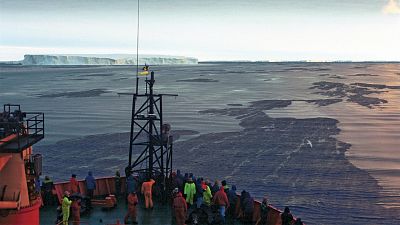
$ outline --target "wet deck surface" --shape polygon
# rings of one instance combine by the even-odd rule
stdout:
[[[127,206],[123,200],[119,199],[116,207],[112,209],[108,210],[103,210],[99,207],[94,207],[90,214],[86,214],[81,216],[81,225],[100,225],[115,224],[118,219],[123,223],[124,217],[127,211]],[[153,210],[146,210],[143,205],[139,202],[138,213],[138,224],[149,225],[160,225],[175,224],[171,217],[172,213],[171,208],[167,205],[163,205],[160,203],[155,203]],[[57,215],[56,210],[56,206],[47,206],[40,209],[40,225],[54,225]],[[228,219],[226,224],[233,225],[237,225],[242,224],[238,221]],[[70,216],[70,221],[72,219]]]

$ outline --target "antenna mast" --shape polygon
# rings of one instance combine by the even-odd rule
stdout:
[[[139,76],[139,39],[140,21],[140,0],[137,0],[137,29],[136,46],[136,92],[134,93],[138,94],[138,90]]]
[[[129,155],[129,162],[125,171],[127,175],[135,172],[139,174],[139,177],[153,178],[162,191],[163,199],[166,200],[170,191],[170,180],[172,173],[172,160],[173,138],[169,132],[171,128],[169,124],[164,124],[163,117],[163,96],[178,96],[167,94],[155,94],[153,88],[155,82],[153,70],[150,72],[150,76],[146,76],[145,85],[146,83],[146,92],[143,94],[139,94],[139,56],[138,52],[139,40],[139,0],[138,1],[138,13],[137,42],[136,89],[133,95],[132,101],[131,122],[130,136]],[[146,70],[149,68],[146,65]],[[133,154],[134,149],[136,154]],[[137,130],[135,133],[135,126]]]

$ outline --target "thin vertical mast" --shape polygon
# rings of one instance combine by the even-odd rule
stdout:
[[[137,59],[136,66],[136,94],[138,94],[138,90],[139,76],[139,31],[140,25],[139,21],[140,17],[140,0],[137,0],[137,29],[136,46],[136,61]]]
[[[140,8],[140,0],[137,0],[137,25],[136,54],[136,61],[137,59],[136,66],[136,87],[135,94],[133,94],[132,101],[132,105],[131,114],[132,112],[131,119],[130,139],[129,154],[129,160],[128,167],[130,171],[130,169],[132,165],[133,142],[134,122],[136,99],[136,98],[138,94],[139,72],[139,27],[139,22],[140,14],[139,16]]]

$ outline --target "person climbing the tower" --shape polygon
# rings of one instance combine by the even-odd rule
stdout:
[[[146,63],[144,67],[142,67],[142,71],[138,72],[138,75],[143,75],[147,76],[149,73],[149,67]]]

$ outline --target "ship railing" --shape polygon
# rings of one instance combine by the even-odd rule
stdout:
[[[27,133],[35,136],[40,135],[40,136],[44,136],[44,114],[42,113],[37,112],[35,113],[27,113],[27,115],[32,115],[31,117],[25,120]]]
[[[95,196],[101,196],[113,194],[117,193],[116,188],[115,181],[115,177],[102,177],[96,179],[96,189],[94,193]],[[281,225],[281,219],[280,214],[281,216],[282,211],[276,208],[269,204],[268,221],[268,225]],[[70,188],[68,180],[64,182],[59,182],[55,184],[55,193],[57,196],[60,203],[61,203],[63,193]],[[260,209],[261,205],[261,201],[255,199],[254,204],[254,208],[253,212],[252,221],[255,222],[259,220],[261,216],[261,211]],[[120,193],[126,193],[126,181],[125,177],[120,177]],[[85,180],[79,180],[79,188],[81,194],[86,194]],[[235,214],[237,218],[241,213],[240,200],[240,196],[238,193],[238,202],[236,205]],[[295,221],[297,219],[294,217]]]
[[[91,224],[87,221],[82,220],[78,221],[77,221],[72,220],[68,221],[67,225],[68,223],[68,225],[76,223],[77,224],[83,225],[87,225]],[[117,223],[113,224],[106,224],[109,225],[125,225],[125,223],[120,223],[117,219]],[[64,224],[62,220],[61,222],[60,222],[55,225],[62,225]],[[92,224],[94,224],[93,222]]]
[[[14,145],[12,150],[21,150],[25,148],[29,147],[37,142],[44,137],[44,114],[39,112],[31,112],[23,114],[28,118],[24,120],[20,120],[16,118],[0,122],[0,151],[3,146],[12,142]]]
[[[111,194],[116,193],[115,182],[115,177],[99,177],[101,178],[96,178],[96,188],[94,192],[95,197],[96,196],[107,196]],[[62,201],[63,195],[65,191],[70,191],[70,185],[69,181],[64,181],[66,182],[57,182],[54,186],[54,194],[56,195],[59,202],[60,204]],[[78,182],[79,192],[84,195],[88,194],[87,193],[85,182],[85,180],[78,180]],[[120,192],[124,193],[126,190],[126,181],[125,177],[121,177],[120,179],[121,183],[121,188]]]
[[[72,224],[76,223],[82,225],[86,225],[87,223],[87,225],[91,224],[87,221],[82,220],[78,221],[76,221],[72,220],[71,222],[71,220],[66,224],[70,225],[68,224]],[[61,222],[60,222],[55,225],[62,225],[64,224],[62,220]]]

